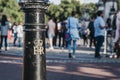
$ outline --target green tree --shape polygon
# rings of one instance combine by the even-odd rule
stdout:
[[[85,4],[81,5],[79,1],[75,0],[61,0],[61,4],[59,5],[57,5],[51,4],[46,14],[47,14],[47,16],[56,20],[57,21],[62,21],[66,19],[67,19],[68,16],[70,16],[71,12],[74,11],[78,14],[76,15],[79,19],[80,18],[84,15],[85,10],[88,10],[88,12],[90,16],[95,13],[97,9],[95,4],[91,3],[89,4]]]
[[[51,4],[46,14],[47,14],[49,18],[52,18],[57,20],[60,14],[60,13],[62,10],[60,6]]]
[[[74,0],[62,0],[60,5],[57,5],[51,4],[47,12],[48,17],[54,18],[54,19],[58,21],[62,21],[66,19],[67,19],[68,16],[70,16],[70,14],[72,11],[76,11],[77,13],[78,18],[80,15],[80,3],[78,1]]]
[[[17,0],[0,0],[0,6],[1,4],[0,9],[0,17],[2,14],[6,14],[8,17],[9,19],[10,17],[11,22],[19,22],[19,21],[23,22],[24,18],[23,20],[23,13],[20,9],[20,5],[19,7]]]
[[[92,3],[88,3],[90,4],[83,4],[81,7],[82,17],[86,11],[90,16],[91,16],[96,13],[97,9],[96,5]]]
[[[62,13],[62,17],[64,13],[64,18],[62,19],[66,19],[69,15],[70,17],[71,12],[74,11],[78,14],[75,16],[80,17],[80,6],[81,8],[79,1],[73,0],[62,0],[61,4],[60,5],[62,8],[64,12]]]
[[[120,0],[117,0],[118,10],[120,10]]]

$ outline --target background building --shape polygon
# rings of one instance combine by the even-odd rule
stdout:
[[[99,0],[98,4],[99,6],[98,5],[98,10],[103,10],[104,12],[104,17],[105,21],[109,16],[110,18],[110,15],[114,14],[115,11],[117,11],[117,0]]]

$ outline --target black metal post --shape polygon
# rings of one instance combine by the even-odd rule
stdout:
[[[48,6],[45,0],[20,0],[19,4],[21,7],[21,8],[25,13],[25,25],[24,29],[25,33],[24,38],[24,56],[23,73],[23,80],[46,80],[46,60],[45,53],[46,55],[45,46],[45,33],[44,24],[45,20],[44,15],[46,10]]]

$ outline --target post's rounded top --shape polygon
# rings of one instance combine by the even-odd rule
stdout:
[[[22,10],[27,11],[31,11],[31,9],[35,11],[38,10],[36,11],[41,11],[39,10],[43,11],[47,10],[49,5],[49,3],[44,1],[49,1],[47,0],[19,0],[19,5],[20,5]]]

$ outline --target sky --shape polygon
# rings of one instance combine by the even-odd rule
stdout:
[[[100,0],[83,0],[83,3],[90,3],[91,2],[96,3]]]
[[[60,1],[62,0],[48,0],[51,2],[56,4],[60,4]]]
[[[84,4],[85,3],[89,3],[91,2],[95,3],[99,1],[100,0],[82,0]],[[60,1],[62,0],[50,0],[48,1],[52,2],[56,4],[60,4]]]

